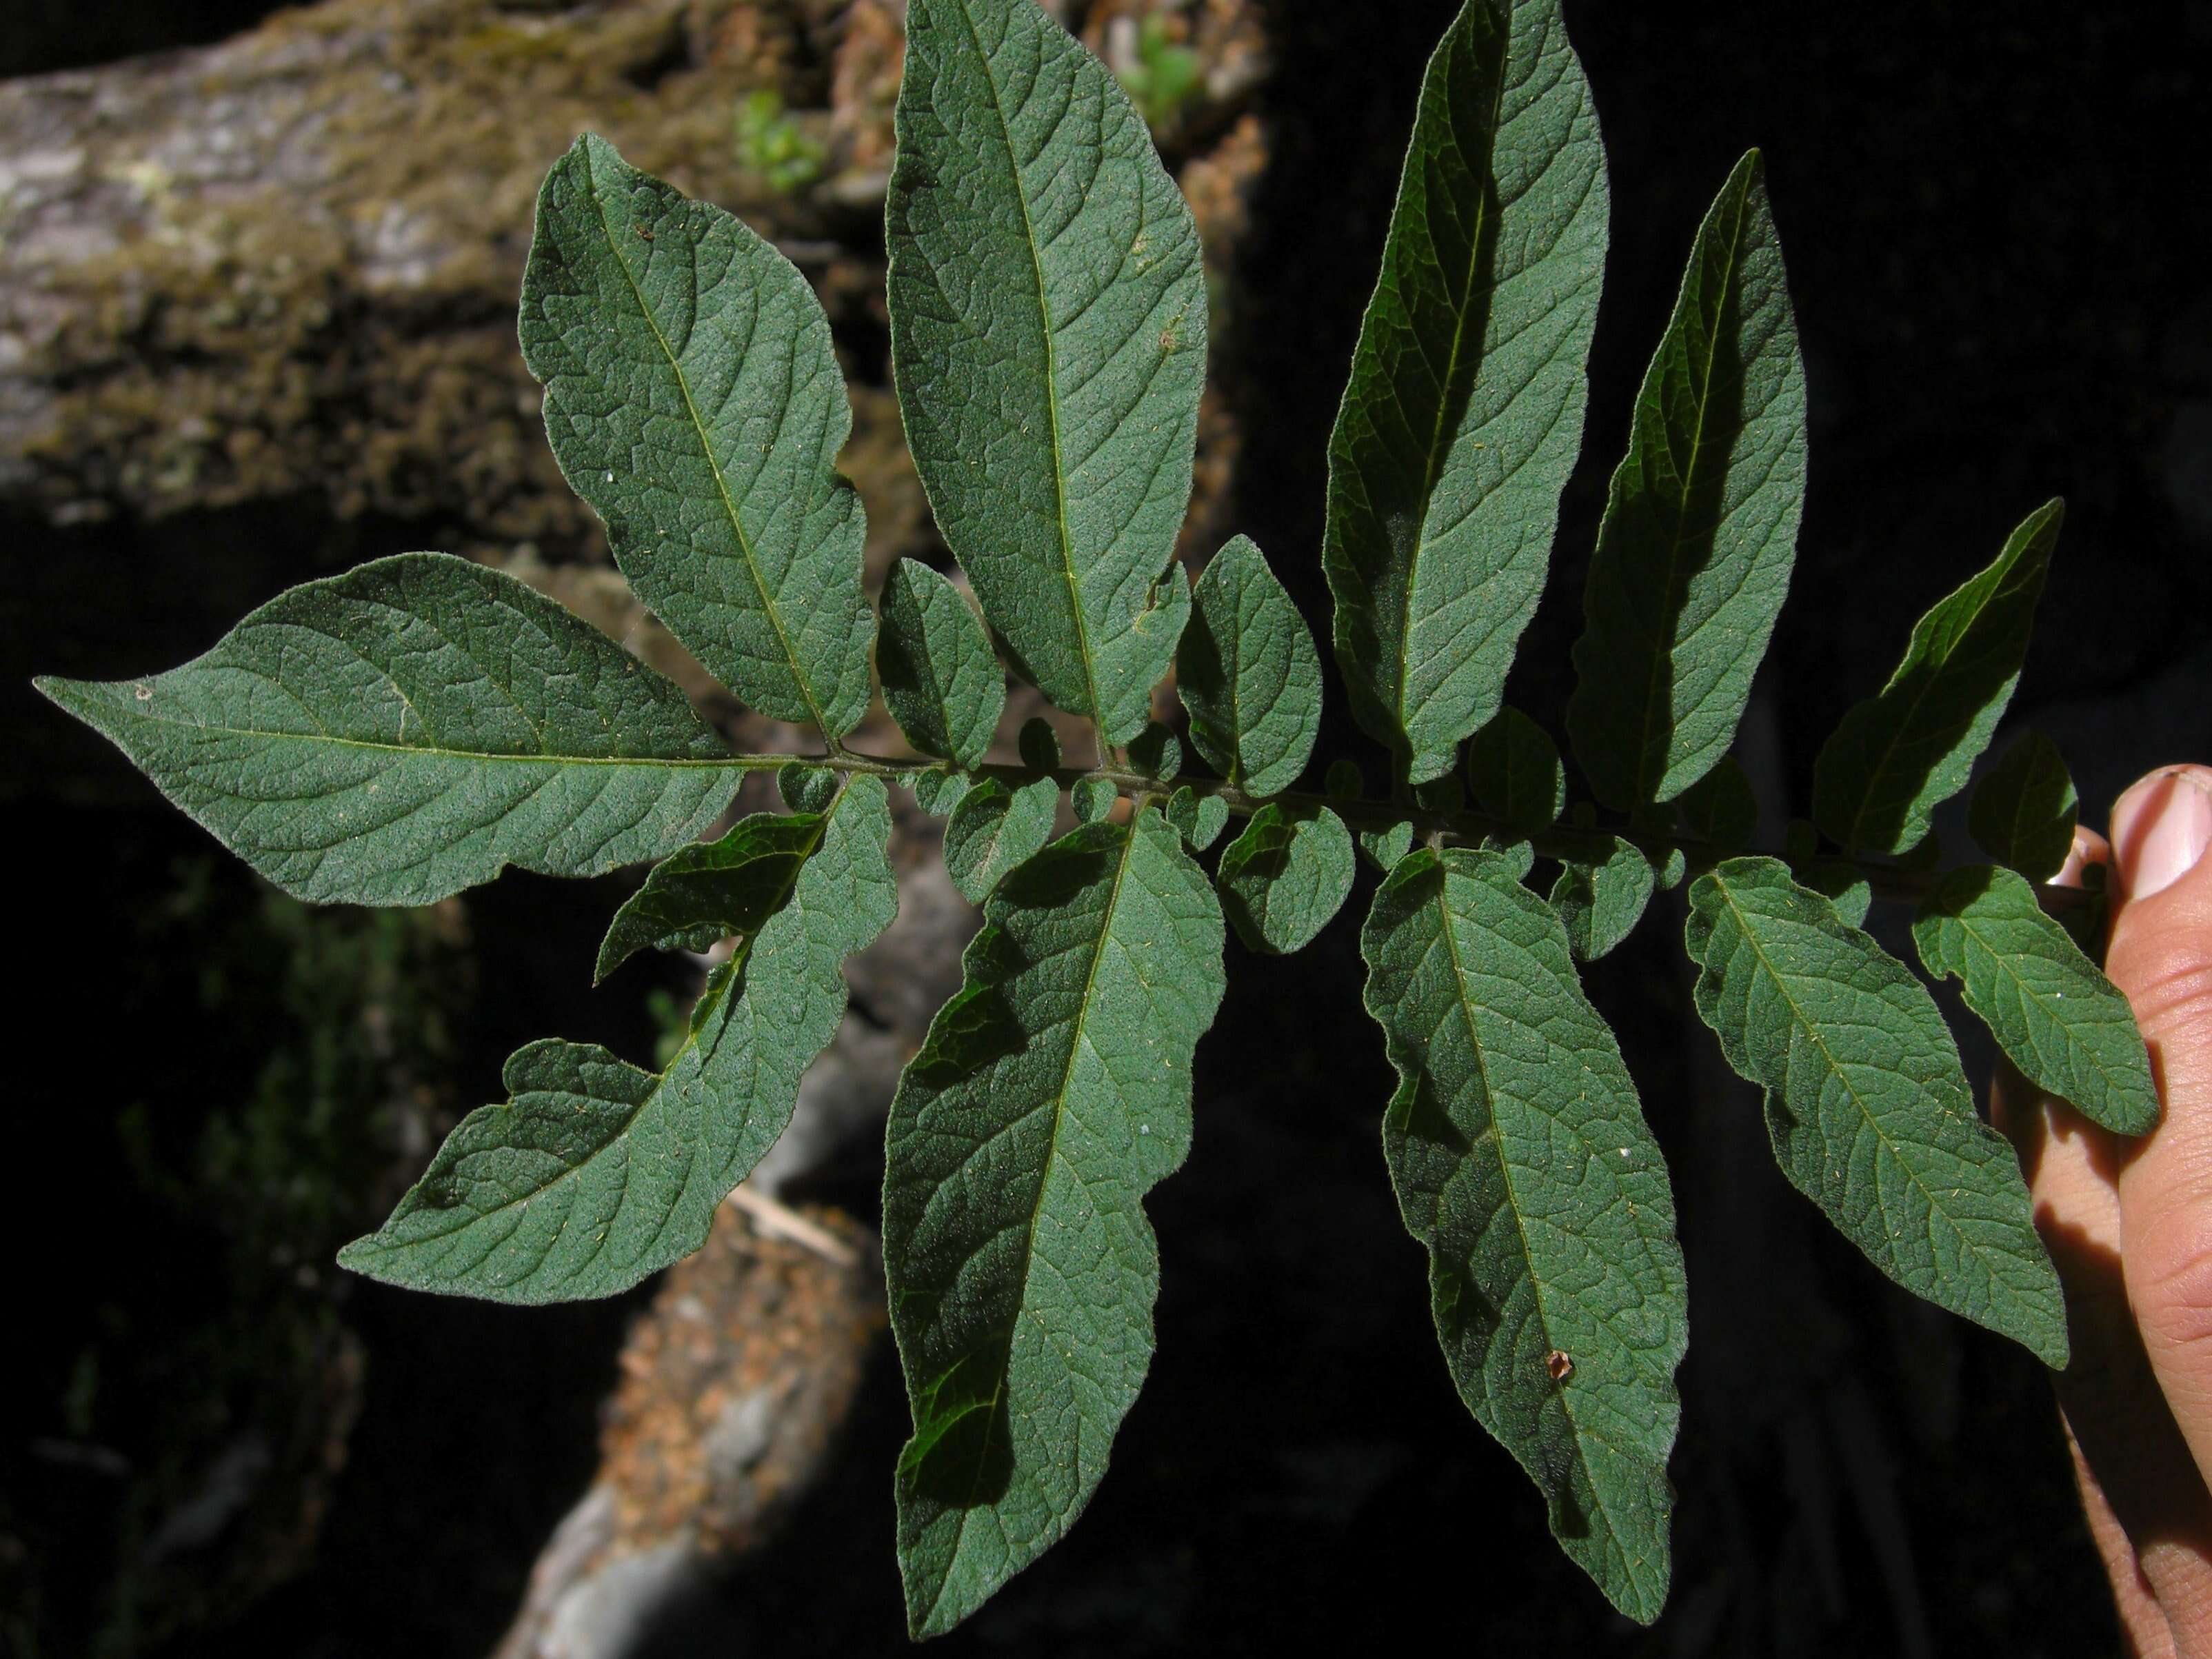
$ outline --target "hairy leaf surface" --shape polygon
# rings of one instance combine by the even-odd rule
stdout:
[[[958,590],[940,574],[911,559],[902,559],[890,574],[884,589],[877,665],[887,707],[907,739],[919,750],[972,768],[982,762],[995,733],[1006,702],[1004,674],[981,623]]]
[[[1647,856],[1635,845],[1614,836],[1610,854],[1602,860],[1565,862],[1548,899],[1561,920],[1576,957],[1587,961],[1604,957],[1627,938],[1641,918],[1655,889],[1656,874]]]
[[[1561,757],[1550,734],[1522,711],[1506,705],[1474,736],[1468,748],[1467,780],[1477,805],[1486,814],[1524,834],[1531,834],[1553,824],[1566,807],[1566,785]]]
[[[1718,762],[1733,739],[1790,581],[1806,486],[1806,394],[1803,368],[1780,248],[1754,149],[1738,163],[1700,227],[1670,324],[1643,381],[1626,455],[1615,473],[1585,586],[1585,630],[1572,651],[1578,679],[1566,716],[1577,756],[1596,797],[1620,811],[1674,798]]]
[[[2042,911],[2033,885],[2009,870],[1970,865],[1950,872],[1921,905],[1912,929],[1916,945],[1930,975],[1957,976],[1967,1006],[1987,1025],[2005,1053],[2035,1086],[2069,1102],[2094,1121],[2123,1134],[2145,1134],[2158,1122],[2160,1106],[2144,1044],[2127,999],[2079,949],[2062,925]]]
[[[791,872],[783,897],[732,961],[717,971],[692,1014],[686,1042],[658,1076],[593,1046],[548,1039],[519,1049],[505,1067],[509,1101],[475,1110],[458,1126],[383,1227],[340,1252],[341,1265],[393,1285],[514,1303],[540,1303],[615,1295],[702,1247],[720,1201],[746,1176],[788,1123],[802,1073],[832,1037],[847,1004],[841,963],[887,927],[896,909],[896,885],[886,856],[890,821],[884,785],[859,776],[813,826],[814,848]]]
[[[1735,757],[1729,754],[1675,799],[1676,816],[1685,832],[1711,845],[1731,849],[1744,847],[1755,833],[1759,817],[1758,802],[1747,774]]]
[[[1977,1118],[1954,1046],[1926,988],[1863,933],[1842,922],[1827,900],[1791,881],[1786,866],[1770,858],[1729,860],[1692,884],[1686,943],[1701,969],[1694,999],[1735,1070],[1765,1091],[1769,1133],[1784,1171],[1881,1270],[1913,1293],[2019,1341],[2055,1368],[2066,1362],[2068,1336],[2057,1276],[2031,1222],[2028,1195],[2012,1147]]]
[[[2013,742],[1975,787],[1969,802],[1968,825],[1974,840],[1993,858],[2034,882],[2047,880],[2062,868],[2073,844],[2077,823],[2078,797],[2070,774],[2056,744],[2044,733],[2030,729]]]
[[[1554,1536],[1621,1611],[1647,1624],[1657,1616],[1668,1589],[1672,1492],[1664,1473],[1680,1416],[1674,1376],[1686,1341],[1686,1284],[1667,1172],[1611,1032],[1583,994],[1559,921],[1495,853],[1421,850],[1405,857],[1378,892],[1364,933],[1367,1007],[1382,1027],[1401,1081],[1387,1114],[1384,1144],[1406,1224],[1429,1252],[1432,1310],[1454,1382],[1477,1420],[1516,1456],[1546,1495]]]
[[[508,864],[559,877],[597,875],[678,848],[711,820],[735,790],[726,750],[677,688],[556,603],[501,574],[445,555],[409,553],[295,587],[251,613],[207,653],[164,675],[118,683],[40,680],[43,693],[118,744],[167,797],[271,882],[308,902],[421,905],[493,878]]]
[[[1518,640],[1534,611],[1544,580],[1562,490],[1578,453],[1587,392],[1584,370],[1601,283],[1609,218],[1605,159],[1589,89],[1567,38],[1558,0],[1468,0],[1429,63],[1376,291],[1368,307],[1331,444],[1324,566],[1335,602],[1334,647],[1358,719],[1418,784],[1452,769],[1456,744],[1492,719]]]
[[[544,416],[554,453],[569,483],[604,520],[615,559],[635,591],[708,671],[760,712],[841,737],[860,720],[872,694],[869,653],[876,621],[861,589],[864,514],[858,496],[833,466],[852,420],[826,318],[811,287],[788,260],[739,220],[629,167],[603,138],[582,136],[544,183],[522,293],[520,334],[526,363],[544,386]]]
[[[2063,518],[2063,503],[2053,500],[2015,529],[1995,562],[1929,610],[1915,626],[1904,660],[1879,695],[1852,708],[1821,749],[1814,767],[1814,818],[1821,831],[1848,851],[1896,854],[1916,847],[1928,833],[1932,810],[1962,788],[2008,705],[2021,672],[2036,605]]]
[[[1206,300],[1195,227],[1141,119],[1111,74],[1029,0],[911,0],[887,216],[892,356],[908,440],[939,526],[1018,669],[1060,708],[1096,719],[1109,741],[1123,742],[1146,722],[1151,687],[1165,674],[1188,611],[1189,587],[1171,558],[1190,489],[1196,417],[1206,356]]]
[[[1309,944],[1342,906],[1350,891],[1356,867],[1352,838],[1339,815],[1324,807],[1293,812],[1272,803],[1261,808],[1223,854],[1217,878],[1225,913],[1248,947],[1268,955],[1290,954]]]
[[[919,1637],[949,1630],[1066,1532],[1089,1500],[1152,1357],[1158,1255],[1142,1196],[1183,1161],[1190,1142],[1191,1058],[1223,995],[1223,921],[1208,882],[1158,814],[1145,811],[1130,825],[1083,825],[1013,872],[988,903],[984,929],[967,949],[965,986],[940,1012],[903,1078],[890,1113],[884,1212],[885,1276],[915,1427],[898,1467],[899,1550],[911,1631]]]
[[[946,770],[928,770],[917,775],[913,786],[917,802],[925,812],[939,817],[949,815],[974,785],[973,780],[964,772]]]
[[[641,950],[705,951],[725,937],[752,935],[787,898],[800,867],[820,844],[823,821],[818,812],[755,814],[744,819],[715,842],[682,848],[653,867],[644,884],[617,911],[602,943],[594,970],[594,981],[603,980],[631,955]]]
[[[1852,928],[1862,927],[1872,905],[1871,884],[1856,865],[1839,859],[1815,859],[1798,878],[1806,888],[1827,898],[1841,921]]]
[[[951,812],[943,837],[943,854],[948,872],[957,889],[972,902],[980,904],[1006,874],[1036,853],[1050,839],[1059,795],[1055,783],[1042,778],[1012,789],[995,778],[986,778],[969,790]]]
[[[1229,816],[1227,806],[1219,796],[1210,793],[1201,795],[1188,785],[1176,787],[1163,807],[1164,817],[1194,852],[1207,850],[1226,826]]]
[[[1318,654],[1302,617],[1254,542],[1238,535],[1217,551],[1194,586],[1193,618],[1180,643],[1176,685],[1190,716],[1189,735],[1199,751],[1222,776],[1255,796],[1273,795],[1294,785],[1305,767],[1321,723],[1322,682]]]
[[[1387,872],[1411,850],[1413,836],[1413,824],[1401,821],[1383,827],[1363,829],[1357,832],[1356,840],[1360,851],[1379,869]]]

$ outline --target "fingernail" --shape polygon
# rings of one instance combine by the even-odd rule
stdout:
[[[2124,895],[2130,900],[2148,897],[2171,885],[2198,863],[2212,842],[2212,770],[2191,767],[2172,769],[2145,779],[2132,787],[2115,806],[2112,821],[2114,858]]]

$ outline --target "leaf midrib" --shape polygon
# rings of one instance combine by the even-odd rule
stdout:
[[[1113,933],[1120,900],[1141,828],[1141,819],[1124,831],[1121,853],[1086,972],[1085,986],[1070,1034],[1067,1057],[1052,1099],[1053,1127],[1042,1162],[1042,1171],[1022,1246],[1022,1300],[1016,1321],[1028,1313],[1030,1284],[1036,1255],[1035,1246],[1053,1164],[1055,1161],[1074,1070],[1094,1004],[1099,969]],[[988,1462],[991,1434],[1011,1370],[1014,1326],[1008,1328],[1006,1364],[1000,1370],[988,1401],[982,1443],[974,1461],[969,1495],[962,1508],[959,1533],[963,1539],[969,1518],[979,1507],[976,1501]],[[933,1620],[951,1587],[952,1575],[948,1569],[932,1601],[929,1613]]]
[[[1737,200],[1716,313],[1716,325],[1709,338],[1699,378],[1699,390],[1687,464],[1680,472],[1680,501],[1668,539],[1665,562],[1665,609],[1671,612],[1680,574],[1680,556],[1711,403],[1712,376],[1718,356],[1719,323],[1726,318],[1731,289],[1735,283],[1747,212],[1750,181],[1747,179],[1744,194]],[[1664,644],[1654,651],[1633,752],[1632,805],[1643,803],[1657,787],[1646,778],[1654,714],[1661,695],[1662,669],[1671,680],[1674,645]]]
[[[1020,215],[1023,242],[1035,279],[1045,363],[1044,380],[1057,534],[1085,687],[1091,707],[1087,712],[1098,723],[1102,749],[1108,714],[1101,697],[1082,589],[1075,568],[1075,555],[1066,504],[1066,481],[1054,325],[1028,198],[992,63],[966,0],[953,0],[981,64],[994,118],[997,123],[1015,202]]]
[[[668,363],[742,554],[741,560],[756,590],[799,694],[814,724],[834,746],[837,737],[831,731],[758,564],[757,557],[726,477],[722,462],[694,398],[688,379],[624,255],[623,246],[616,234],[599,190],[597,170],[587,150],[584,167],[586,183],[612,260],[622,270],[641,316]]]
[[[1448,897],[1452,872],[1448,866],[1440,866],[1441,879],[1435,902],[1448,957],[1458,991],[1456,1002],[1468,1031],[1491,1121],[1490,1143],[1494,1152],[1533,1289],[1547,1351],[1561,1351],[1547,1305],[1542,1277],[1539,1274],[1502,1134],[1498,1132],[1498,1093],[1492,1082],[1486,1054],[1474,1011],[1483,1005],[1474,997],[1462,961]],[[1562,1384],[1552,1391],[1572,1431],[1577,1462],[1581,1465],[1598,1507],[1605,1515],[1609,1533],[1625,1563],[1630,1559],[1622,1530],[1613,1522],[1610,1506],[1581,1443],[1587,1431],[1577,1415],[1569,1390]],[[1463,878],[1480,882],[1480,875],[1469,875]]]
[[[1859,851],[1862,846],[1859,837],[1876,799],[1875,784],[1886,775],[1890,763],[1922,708],[1940,683],[1941,670],[1951,662],[2000,593],[2021,559],[2033,550],[2048,526],[2048,505],[2032,515],[2034,531],[2014,549],[2009,544],[1995,567],[1984,574],[1992,578],[1989,587],[1960,630],[1939,656],[1932,654],[1922,659],[1935,665],[1919,690],[1913,696],[1895,723],[1878,759],[1869,766],[1866,786],[1853,815],[1845,844],[1847,851]],[[1913,665],[1915,652],[1921,645],[1921,626],[1931,626],[1944,608],[1962,589],[1945,597],[1916,627],[1905,659],[1888,683],[1893,686]],[[1908,808],[1907,823],[1913,816]]]
[[[1724,878],[1714,872],[1712,878],[1743,939],[1789,1008],[1793,1021],[1819,1050],[1831,1074],[1838,1079],[1883,1149],[1928,1202],[1930,1214],[1942,1216],[1951,1231],[1989,1273],[1991,1285],[2006,1285],[2005,1279],[1990,1265],[1988,1255],[1945,1210],[1910,1161],[1900,1153],[1896,1141],[1885,1131],[1823,1037],[1820,1027],[1806,1013],[1767,954]],[[1780,1094],[1778,1086],[1769,1090],[1770,1094]]]
[[[473,763],[568,767],[649,767],[672,769],[745,769],[746,759],[734,756],[677,759],[654,757],[589,757],[551,753],[522,754],[408,744],[337,736],[332,733],[237,727],[126,710],[132,721],[205,735],[296,742],[411,757],[447,760]]]
[[[1415,753],[1411,732],[1413,714],[1407,709],[1407,689],[1413,675],[1410,644],[1413,630],[1413,613],[1423,559],[1431,544],[1425,535],[1429,509],[1447,451],[1443,429],[1465,344],[1474,286],[1486,240],[1493,234],[1487,190],[1478,188],[1475,223],[1470,238],[1467,274],[1459,286],[1460,303],[1455,307],[1452,339],[1431,440],[1425,456],[1420,494],[1421,523],[1415,535],[1402,596],[1396,654],[1396,718],[1410,757]],[[1489,183],[1511,47],[1511,22],[1505,22],[1506,39],[1500,51],[1486,127],[1489,145],[1483,155],[1480,173],[1470,165],[1468,171],[1482,185]]]
[[[1977,928],[1966,911],[1952,909],[1948,913],[1968,939],[2011,981],[2022,1004],[2037,1011],[2058,1030],[2064,1048],[2085,1057],[2098,1079],[2110,1089],[2122,1086],[2087,1039],[2075,1036],[2076,1028],[2051,1011],[2049,997],[2038,992],[2018,970],[2015,957],[1996,946]],[[1971,981],[1961,967],[1960,974],[1961,996],[1978,1016],[1983,1013],[1971,991]]]
[[[685,1054],[697,1046],[702,1022],[695,1018],[688,1022],[683,1041],[656,1074],[652,1089],[624,1118],[621,1127],[599,1148],[522,1197],[506,1200],[489,1209],[471,1209],[460,1225],[434,1236],[447,1239],[515,1207],[524,1207],[577,1177],[628,1137],[637,1121],[663,1097],[672,1073]],[[723,1000],[743,994],[738,969],[744,964],[760,933],[789,902],[805,867],[826,840],[829,826],[850,792],[843,789],[822,815],[811,844],[793,860],[792,872],[761,924],[732,956],[720,992],[713,994]],[[703,1151],[703,1137],[690,1149],[695,1155]],[[516,1102],[511,1097],[500,1109],[512,1111]],[[532,1277],[526,1273],[512,1283]]]

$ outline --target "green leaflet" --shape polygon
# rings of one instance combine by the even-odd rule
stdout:
[[[2001,718],[2018,679],[2038,600],[2063,517],[2063,503],[2054,500],[2035,512],[2014,531],[1995,562],[1929,610],[1916,624],[1904,660],[1880,694],[1850,708],[1815,759],[1813,817],[1821,831],[1848,851],[1898,854],[1913,848],[1927,835],[1931,811],[1961,788]]]
[[[912,559],[903,559],[892,569],[884,590],[876,662],[887,707],[909,743],[923,752],[971,767],[981,764],[995,733],[1006,699],[1003,672],[977,617],[958,590],[941,574]]]
[[[1422,850],[1404,859],[1378,891],[1364,933],[1367,1007],[1383,1028],[1401,1081],[1386,1115],[1384,1145],[1407,1226],[1429,1251],[1432,1308],[1454,1382],[1480,1423],[1514,1455],[1545,1493],[1555,1537],[1623,1613],[1649,1624],[1668,1592],[1671,1491],[1664,1471],[1680,1414],[1673,1376],[1686,1346],[1686,1284],[1667,1172],[1611,1032],[1583,994],[1558,918],[1491,852]]]
[[[751,936],[786,901],[801,866],[812,855],[821,839],[823,819],[819,812],[750,815],[715,842],[682,848],[654,867],[641,887],[616,912],[596,961],[593,981],[602,981],[633,953],[643,949],[705,951],[726,936]]]
[[[1540,726],[1517,709],[1506,705],[1475,734],[1468,745],[1466,769],[1468,783],[1481,811],[1525,835],[1552,826],[1566,808],[1566,787],[1563,765],[1555,743]]]
[[[2160,1109],[2143,1041],[2126,999],[2078,948],[2063,927],[2042,911],[2033,885],[2012,871],[1971,865],[1951,872],[1921,904],[1913,926],[1914,942],[1929,974],[1959,977],[1966,1005],[1990,1030],[2007,1055],[2037,1088],[2069,1101],[2087,1118],[2120,1134],[2140,1135],[2156,1127]]]
[[[950,1630],[1066,1532],[1089,1499],[1151,1359],[1158,1257],[1141,1198],[1185,1158],[1190,1139],[1192,1055],[1223,994],[1223,921],[1208,883],[1161,817],[1145,811],[1129,826],[1085,824],[1014,872],[988,903],[983,930],[965,951],[966,985],[939,1013],[893,1100],[888,1129],[883,1238],[889,1301],[916,1427],[897,1467],[899,1551],[911,1632],[919,1638]]]
[[[1635,845],[1615,837],[1609,854],[1603,861],[1565,861],[1548,900],[1563,923],[1574,955],[1583,961],[1595,960],[1607,954],[1633,932],[1654,891],[1656,874],[1647,856]]]
[[[1356,867],[1352,838],[1338,814],[1324,807],[1294,813],[1272,803],[1261,808],[1222,854],[1217,880],[1225,914],[1248,947],[1264,954],[1285,955],[1304,947],[1340,908],[1350,891]]]
[[[1578,679],[1566,716],[1577,756],[1596,797],[1620,811],[1672,799],[1713,767],[1732,741],[1791,576],[1806,483],[1806,393],[1802,362],[1779,247],[1754,149],[1738,163],[1700,227],[1671,320],[1639,391],[1627,452],[1615,473],[1584,590],[1585,630],[1572,651]]]
[[[1757,800],[1749,777],[1734,755],[1728,755],[1675,799],[1676,817],[1686,833],[1713,846],[1732,849],[1745,846],[1755,833],[1759,815]]]
[[[1379,870],[1390,871],[1412,848],[1414,830],[1410,823],[1401,821],[1382,828],[1360,830],[1355,839],[1360,850]]]
[[[908,443],[938,524],[1017,667],[1060,708],[1094,718],[1109,742],[1123,742],[1146,723],[1151,688],[1165,674],[1189,608],[1189,586],[1171,561],[1190,487],[1196,418],[1206,356],[1206,300],[1195,225],[1127,95],[1105,69],[1029,0],[912,0],[907,9],[908,55],[896,112],[897,148],[886,209],[892,356]]]
[[[1554,0],[1467,0],[1427,69],[1376,289],[1368,307],[1331,444],[1324,567],[1335,600],[1334,648],[1359,723],[1394,750],[1410,782],[1424,782],[1452,769],[1456,744],[1492,719],[1519,637],[1540,598],[1563,489],[1579,448],[1586,395],[1584,368],[1601,285],[1609,217],[1604,154],[1590,94]]]
[[[425,1174],[378,1231],[345,1247],[339,1263],[376,1279],[417,1289],[529,1304],[614,1295],[701,1248],[718,1204],[747,1175],[788,1123],[803,1072],[832,1037],[847,1004],[842,962],[878,936],[896,914],[896,889],[886,852],[890,827],[887,793],[878,779],[857,777],[814,827],[811,855],[791,865],[784,894],[737,959],[715,973],[692,1017],[689,1040],[657,1077],[592,1046],[547,1039],[519,1049],[505,1067],[509,1102],[475,1110],[450,1135]]]
[[[927,770],[916,775],[913,787],[916,801],[924,811],[933,816],[942,817],[950,813],[974,785],[974,781],[965,773],[957,771]]]
[[[1501,868],[1515,880],[1524,882],[1534,867],[1534,854],[1532,843],[1525,840],[1505,840],[1493,836],[1486,836],[1480,845],[1482,850],[1493,854],[1501,860]]]
[[[841,787],[838,774],[830,769],[810,764],[803,761],[793,761],[778,767],[775,775],[779,793],[789,811],[798,813],[817,813],[826,811]]]
[[[876,623],[861,589],[864,510],[833,463],[850,429],[850,410],[824,314],[811,288],[790,262],[738,220],[629,167],[604,139],[585,134],[546,176],[522,290],[520,333],[526,366],[544,386],[544,420],[565,477],[605,522],[614,557],[635,591],[707,669],[759,711],[779,720],[811,722],[834,740],[856,725],[872,695],[868,655]]]
[[[1031,717],[1022,725],[1018,736],[1018,750],[1023,765],[1033,774],[1042,775],[1054,772],[1061,763],[1061,751],[1057,732],[1048,720],[1041,715]]]
[[[1058,787],[1051,779],[1041,779],[1012,789],[995,779],[984,779],[967,792],[952,811],[943,834],[943,854],[947,871],[957,889],[973,903],[981,903],[1006,874],[1036,854],[1050,839],[1059,797]]]
[[[38,689],[119,746],[167,796],[269,880],[307,902],[421,905],[493,878],[508,864],[559,876],[597,875],[679,847],[714,818],[736,787],[725,750],[678,689],[557,604],[505,575],[445,555],[409,553],[295,587],[251,613],[203,657],[152,678],[103,684],[41,678]]]
[[[1686,946],[1701,969],[1694,994],[1699,1015],[1717,1035],[1731,1066],[1765,1091],[1768,1129],[1783,1170],[1879,1268],[1909,1291],[2021,1343],[2056,1369],[2067,1363],[2067,1330],[2057,1276],[2032,1224],[2027,1193],[2011,1146],[1977,1118],[1954,1046],[1926,988],[1864,933],[1841,922],[1826,900],[1791,881],[1786,866],[1769,858],[1729,860],[1691,884]]]
[[[1193,620],[1183,634],[1177,656],[1177,688],[1190,714],[1189,734],[1200,754],[1228,781],[1255,796],[1269,796],[1293,786],[1304,769],[1319,727],[1322,690],[1318,654],[1303,619],[1255,543],[1242,535],[1231,539],[1210,561],[1194,587]]]
[[[1187,784],[1176,788],[1163,806],[1164,816],[1194,851],[1207,850],[1226,826],[1229,814],[1226,805],[1217,794],[1200,794]]]
[[[1179,740],[1165,726],[1155,720],[1148,722],[1128,744],[1126,751],[1130,766],[1142,775],[1158,780],[1173,780],[1181,774],[1182,753]]]
[[[1974,839],[1994,860],[2015,870],[2033,882],[2046,881],[2062,868],[2072,846],[2077,822],[2078,797],[2069,770],[2056,744],[2041,732],[2029,729],[2011,744],[1975,787],[1969,802],[1968,827]]]
[[[1078,781],[1069,790],[1072,810],[1079,823],[1091,823],[1105,819],[1120,795],[1115,785],[1103,778],[1088,777]]]
[[[1853,928],[1863,927],[1872,903],[1872,884],[1856,866],[1844,860],[1815,860],[1796,878],[1804,887],[1829,899],[1840,920]]]

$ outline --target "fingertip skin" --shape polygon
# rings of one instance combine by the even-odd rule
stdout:
[[[2204,855],[2205,839],[2212,835],[2212,768],[2180,766],[2154,772],[2124,794],[2112,813],[2112,847],[2121,902],[2115,910],[2106,973],[2130,999],[2164,1107],[2160,1125],[2123,1169],[2119,1182],[2126,1285],[2152,1365],[2200,1468],[2212,1468],[2212,859]]]

